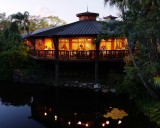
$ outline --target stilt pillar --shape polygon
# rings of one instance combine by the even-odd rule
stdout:
[[[55,62],[55,80],[56,86],[58,84],[58,80],[59,72],[59,63],[57,62]]]
[[[99,82],[98,81],[98,62],[95,62],[95,83]]]

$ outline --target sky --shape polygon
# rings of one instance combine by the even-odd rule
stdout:
[[[104,6],[104,0],[0,0],[0,13],[1,13],[5,12],[7,16],[19,12],[23,13],[26,11],[28,11],[30,15],[34,15],[38,16],[39,15],[43,17],[46,16],[57,16],[62,20],[67,21],[65,22],[70,23],[78,21],[78,17],[76,17],[76,14],[86,12],[88,7],[88,11],[90,12],[99,13],[99,17],[100,19],[106,16],[110,15],[117,16],[120,14],[119,10],[115,7],[111,7],[108,5]]]

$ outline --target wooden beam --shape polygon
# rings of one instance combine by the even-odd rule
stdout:
[[[55,62],[55,84],[58,85],[58,81],[59,77],[58,78],[59,74],[59,63],[57,62]]]
[[[95,83],[98,83],[98,62],[96,60],[95,65]]]
[[[59,49],[58,51],[59,47],[58,49],[59,43],[58,39],[59,41],[59,39],[55,37],[52,38],[55,48],[55,57],[57,61],[59,58]]]

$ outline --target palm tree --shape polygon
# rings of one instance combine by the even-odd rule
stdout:
[[[15,14],[12,14],[11,17],[11,21],[14,22],[18,23],[20,31],[23,29],[23,33],[25,33],[27,30],[27,35],[29,32],[29,24],[30,26],[29,19],[29,14],[26,10],[24,13],[25,14],[23,14],[19,12]]]

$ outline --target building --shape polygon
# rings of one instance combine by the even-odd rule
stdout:
[[[79,18],[79,21],[75,22],[65,25],[57,27],[46,28],[37,30],[27,37],[27,44],[30,48],[30,56],[35,59],[42,60],[48,60],[55,61],[56,73],[56,79],[58,79],[58,63],[61,62],[83,62],[81,61],[88,62],[95,62],[95,81],[97,81],[98,77],[98,62],[101,61],[106,61],[104,62],[113,61],[123,61],[123,59],[127,54],[128,52],[126,48],[127,42],[127,40],[123,38],[118,38],[114,39],[112,38],[107,40],[103,39],[98,43],[94,44],[94,40],[101,35],[104,35],[108,33],[106,31],[102,29],[103,25],[106,21],[97,21],[96,18],[100,15],[97,13],[90,12],[86,12],[75,15]],[[108,19],[114,19],[117,17],[110,16],[106,18]]]

